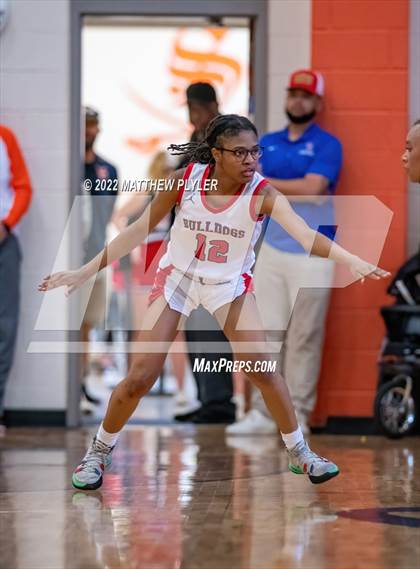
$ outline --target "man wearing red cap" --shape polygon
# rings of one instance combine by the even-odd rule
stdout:
[[[302,247],[278,223],[269,220],[254,273],[256,294],[268,339],[289,387],[302,431],[308,433],[308,421],[316,401],[316,387],[320,368],[325,320],[328,307],[333,274],[333,266],[330,260],[308,256]],[[297,213],[313,228],[333,239],[336,231],[333,206],[330,196],[334,193],[342,162],[341,144],[336,138],[319,127],[314,120],[321,109],[325,83],[321,75],[311,70],[298,70],[291,75],[287,91],[285,111],[289,121],[285,129],[264,135],[261,140],[263,151],[261,162],[262,173],[277,190],[288,197]],[[227,433],[234,435],[263,434],[275,434],[277,430],[266,409],[262,398],[255,392],[253,396],[252,409],[242,420],[227,428]]]

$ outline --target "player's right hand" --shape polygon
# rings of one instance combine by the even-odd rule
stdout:
[[[64,286],[66,287],[65,295],[68,296],[75,290],[81,286],[86,280],[84,273],[79,269],[77,270],[73,270],[60,272],[44,277],[43,281],[38,286],[38,291],[43,292]]]

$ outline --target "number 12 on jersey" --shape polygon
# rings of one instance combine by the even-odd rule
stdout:
[[[208,250],[207,256],[206,257],[207,243],[207,235],[199,233],[196,236],[197,241],[197,245],[195,253],[195,257],[199,260],[203,261],[207,260],[211,262],[220,263],[227,263],[227,256],[229,248],[229,242],[222,240],[210,240],[209,243],[210,246]]]

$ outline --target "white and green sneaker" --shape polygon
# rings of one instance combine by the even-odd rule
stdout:
[[[325,482],[339,474],[339,469],[334,463],[322,457],[311,451],[306,442],[303,440],[290,450],[288,450],[289,462],[289,470],[296,474],[307,474],[312,483],[317,484]]]
[[[85,456],[80,464],[73,473],[72,478],[72,484],[74,488],[85,490],[94,490],[98,488],[102,485],[103,478],[103,474],[106,468],[110,466],[112,459],[111,455],[114,447],[110,447],[95,437],[92,442]]]

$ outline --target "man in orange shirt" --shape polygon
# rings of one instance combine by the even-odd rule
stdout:
[[[19,302],[20,266],[22,256],[18,238],[18,223],[29,207],[32,192],[31,185],[24,159],[15,136],[12,131],[3,125],[0,125],[0,436],[4,436],[5,432],[4,415],[4,398],[7,379],[12,365],[18,325]]]

